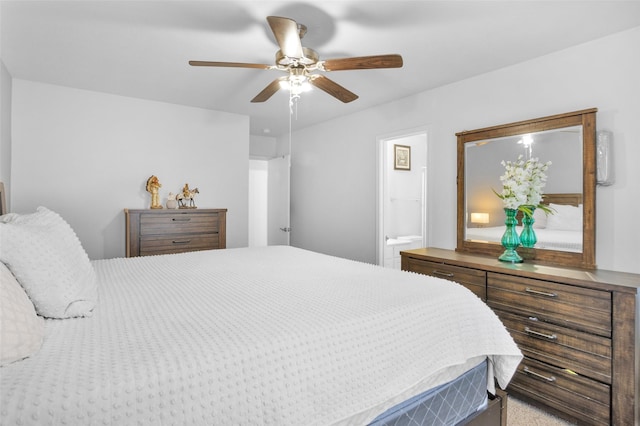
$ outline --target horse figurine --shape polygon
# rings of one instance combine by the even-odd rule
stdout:
[[[183,209],[188,208],[197,208],[194,201],[195,195],[199,193],[198,188],[191,190],[187,183],[183,188],[181,192],[176,195],[176,200],[178,201],[179,207]]]

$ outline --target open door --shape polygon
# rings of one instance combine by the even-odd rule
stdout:
[[[268,245],[290,245],[290,156],[287,155],[269,160],[268,169],[269,180],[268,181]]]
[[[379,265],[400,270],[401,264],[400,251],[427,246],[427,228],[427,130],[419,129],[377,139],[379,146],[378,183],[378,202],[377,261]],[[404,154],[406,158],[401,157],[398,152]]]

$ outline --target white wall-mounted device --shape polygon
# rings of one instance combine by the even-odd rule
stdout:
[[[612,132],[605,130],[598,130],[596,136],[596,160],[597,184],[605,186],[611,185],[614,183],[613,174],[611,146],[613,136]]]

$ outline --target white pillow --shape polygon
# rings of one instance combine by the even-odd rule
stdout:
[[[533,227],[538,229],[542,229],[546,228],[547,224],[547,214],[541,209],[536,209],[533,214],[534,222]]]
[[[33,304],[15,278],[4,264],[0,262],[0,365],[5,365],[32,355],[40,349],[44,338],[44,320],[36,314]]]
[[[583,231],[583,210],[582,205],[578,206],[564,205],[550,203],[549,206],[552,210],[554,212],[547,217],[547,229],[574,231]]]
[[[0,261],[5,263],[31,299],[39,315],[51,318],[66,318],[90,315],[96,303],[97,297],[96,275],[92,265],[73,229],[56,213],[43,207],[38,207],[36,213],[21,215],[11,213],[0,217]]]

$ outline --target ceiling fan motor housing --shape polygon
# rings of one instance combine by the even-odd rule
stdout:
[[[276,64],[283,66],[297,65],[299,64],[303,65],[308,66],[316,64],[319,60],[319,54],[314,50],[306,47],[302,47],[303,55],[301,58],[292,58],[285,56],[282,52],[282,50],[278,50],[276,54]]]

